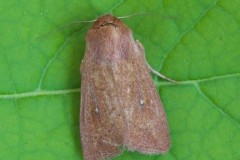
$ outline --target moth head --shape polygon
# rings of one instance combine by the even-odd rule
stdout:
[[[94,23],[92,29],[98,29],[102,27],[109,27],[107,26],[116,27],[125,27],[123,28],[127,27],[122,23],[122,21],[116,17],[109,14],[105,15],[104,15],[98,18]]]
[[[92,27],[88,32],[86,37],[87,43],[88,44],[96,46],[99,46],[99,48],[103,48],[105,46],[114,46],[129,42],[131,39],[132,41],[132,34],[131,29],[130,29],[118,18],[109,14],[101,16],[94,22],[94,23]]]
[[[104,15],[100,17],[94,22],[94,23],[92,27],[88,32],[86,37],[87,53],[91,53],[92,57],[94,57],[94,61],[105,62],[103,63],[115,61],[118,59],[124,59],[128,57],[129,56],[129,52],[133,53],[132,49],[135,42],[133,39],[131,30],[118,18],[111,15]]]

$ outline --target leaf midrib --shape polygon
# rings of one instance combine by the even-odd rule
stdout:
[[[16,99],[32,97],[41,96],[57,95],[61,95],[75,93],[79,92],[80,94],[80,88],[74,88],[70,89],[54,90],[42,90],[37,89],[33,91],[27,92],[18,93],[10,94],[0,94],[0,100],[3,99]],[[158,86],[162,86],[177,85],[175,86],[184,85],[194,85],[197,83],[199,83],[211,81],[224,79],[238,77],[240,76],[240,73],[236,73],[234,74],[229,74],[220,76],[216,76],[202,79],[190,80],[182,81],[179,83],[178,84],[170,82],[155,82],[155,85]]]

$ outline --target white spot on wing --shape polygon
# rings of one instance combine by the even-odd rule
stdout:
[[[95,111],[98,115],[99,111],[98,106],[97,108],[96,106]]]
[[[130,88],[127,88],[127,92],[129,95],[130,91]]]
[[[139,103],[141,106],[144,105],[144,100],[142,99],[140,99]]]

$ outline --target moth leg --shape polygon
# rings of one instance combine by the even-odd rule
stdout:
[[[144,49],[143,45],[137,40],[136,39],[136,43],[137,45],[141,51],[142,54],[143,52],[143,56],[144,56],[146,64],[149,70],[156,75],[161,78],[174,83],[178,83],[178,82],[169,78],[155,70],[148,64],[146,58],[145,59]]]
[[[154,74],[161,78],[174,83],[179,83],[179,82],[171,79],[162,74],[155,70],[146,62],[148,69]]]

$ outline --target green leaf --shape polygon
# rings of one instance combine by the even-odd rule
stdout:
[[[146,57],[151,66],[167,76],[182,83],[176,84],[164,81],[154,76],[154,80],[162,99],[168,119],[171,135],[171,149],[166,155],[145,155],[134,152],[126,151],[114,160],[133,160],[137,159],[154,160],[190,160],[194,159],[229,160],[240,159],[240,91],[240,10],[240,2],[236,0],[229,1],[225,0],[166,0],[138,1],[128,0],[112,1],[106,0],[100,1],[74,0],[70,1],[60,0],[38,0],[32,1],[16,0],[0,1],[0,115],[0,159],[9,160],[26,160],[30,159],[43,160],[67,159],[76,160],[83,159],[80,141],[79,128],[80,84],[79,68],[85,47],[85,35],[90,25],[90,23],[72,24],[72,22],[84,20],[92,20],[105,13],[111,13],[117,16],[124,16],[139,13],[154,13],[148,16],[136,16],[122,20],[133,30],[134,38],[140,40],[145,47]]]

